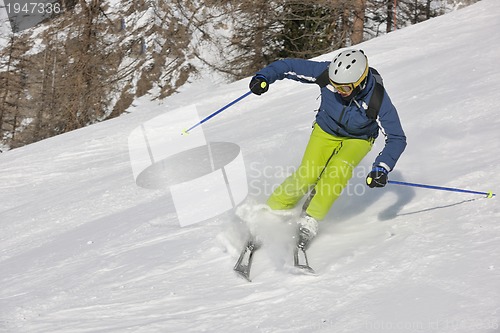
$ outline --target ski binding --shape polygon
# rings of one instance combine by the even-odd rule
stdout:
[[[313,268],[310,267],[308,261],[307,254],[304,248],[299,248],[298,246],[294,248],[294,266],[298,271],[299,272],[307,274],[316,274]]]
[[[250,275],[251,266],[253,261],[253,257],[256,250],[260,249],[260,245],[255,239],[251,238],[247,241],[246,247],[242,251],[233,269],[238,275],[244,278],[249,282],[251,282]]]

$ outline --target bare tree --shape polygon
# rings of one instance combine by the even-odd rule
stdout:
[[[344,9],[336,5],[335,2],[327,1],[297,1],[289,0],[285,2],[284,11],[280,18],[282,22],[282,33],[276,37],[280,46],[281,44],[279,55],[285,57],[292,57],[311,58],[328,52],[335,48],[342,47],[345,43],[345,34],[339,32],[346,28],[343,18],[344,13]]]
[[[275,59],[278,49],[274,36],[279,32],[280,22],[278,21],[279,15],[282,9],[282,3],[279,1],[256,0],[235,3],[231,1],[222,1],[215,3],[217,8],[224,10],[233,28],[233,32],[227,43],[224,54],[230,55],[224,64],[218,68],[224,72],[231,75],[235,78],[240,78],[253,73]]]
[[[364,26],[366,6],[366,0],[354,0],[353,21],[353,27],[351,37],[351,42],[353,45],[361,43],[364,39]]]
[[[25,87],[27,86],[27,69],[34,67],[25,55],[29,47],[29,43],[25,40],[21,40],[15,34],[11,34],[8,47],[4,48],[0,54],[1,64],[2,70],[0,74],[0,84],[2,88],[0,92],[0,138],[14,147],[22,145],[16,137],[21,127],[24,126],[23,117],[23,109],[26,105]]]

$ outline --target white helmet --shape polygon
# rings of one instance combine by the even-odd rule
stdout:
[[[333,84],[353,84],[354,88],[360,84],[366,77],[368,73],[368,61],[362,50],[349,49],[341,52],[333,59],[329,67],[329,77]]]

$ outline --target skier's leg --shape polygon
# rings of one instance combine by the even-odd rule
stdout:
[[[369,140],[355,139],[343,139],[341,146],[330,160],[327,165],[318,182],[314,188],[312,194],[313,195],[305,210],[307,214],[318,220],[322,220],[326,215],[334,202],[338,198],[352,176],[353,170],[361,161],[371,149],[373,143]]]
[[[279,186],[274,191],[267,201],[268,206],[275,210],[280,210],[293,208],[304,195],[308,193],[311,188],[315,184],[329,159],[342,141],[325,132],[316,124],[310,138],[301,163],[297,170],[290,176]]]

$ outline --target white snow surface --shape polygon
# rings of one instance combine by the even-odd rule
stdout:
[[[215,87],[208,78],[183,88],[180,93],[161,101],[149,101],[147,96],[135,101],[128,115],[0,154],[0,332],[321,332],[448,332],[487,333],[500,332],[500,211],[497,197],[489,199],[474,195],[390,185],[383,189],[369,189],[363,185],[366,174],[385,141],[380,136],[373,149],[357,169],[348,188],[320,226],[320,232],[309,250],[310,262],[319,274],[312,276],[290,274],[291,255],[284,249],[283,223],[272,217],[265,226],[268,244],[256,253],[251,283],[237,277],[232,270],[243,240],[235,210],[181,229],[169,189],[150,190],[137,186],[132,175],[127,139],[133,129],[153,118],[195,102],[202,118],[248,91],[248,79]],[[494,192],[500,190],[499,156],[500,122],[498,102],[500,82],[500,0],[484,0],[469,7],[361,44],[374,68],[378,69],[399,112],[409,144],[389,179]],[[320,89],[291,81],[276,82],[264,96],[251,95],[202,125],[207,140],[236,143],[242,149],[250,192],[240,209],[244,214],[269,216],[257,211],[269,194],[300,161],[311,130]],[[332,53],[319,58],[331,60]]]

